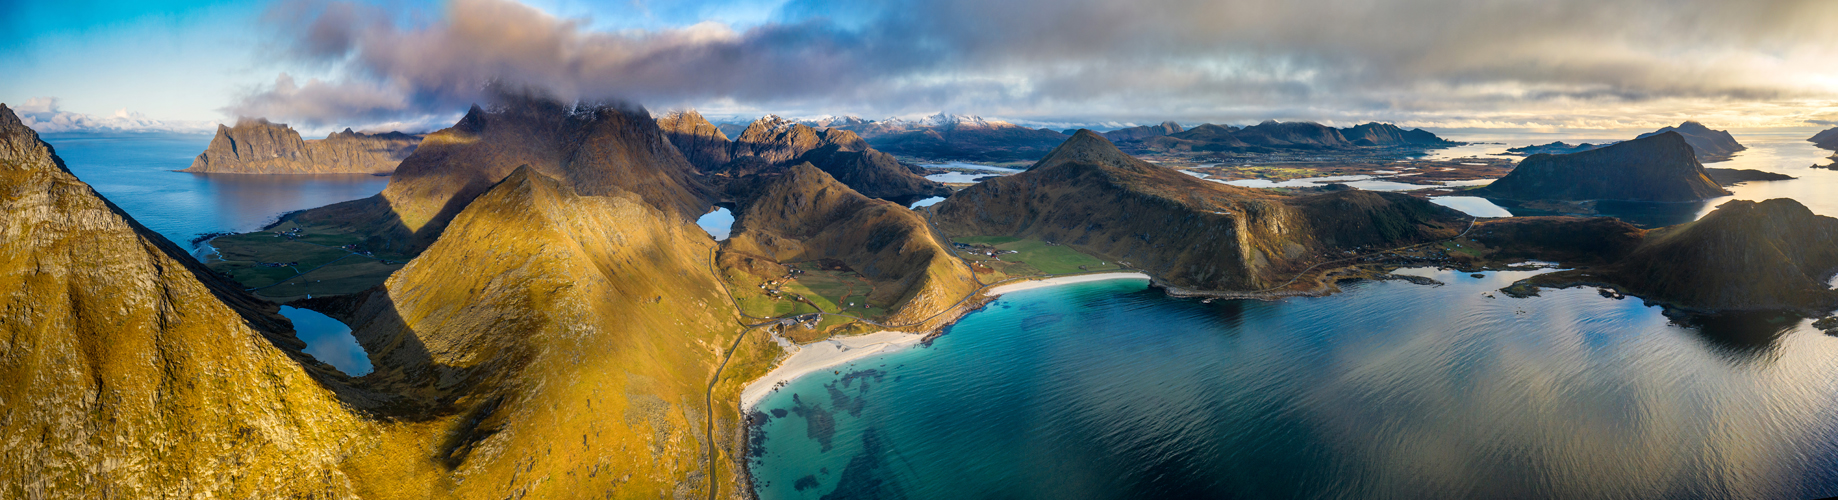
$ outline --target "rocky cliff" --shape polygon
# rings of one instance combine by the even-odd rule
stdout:
[[[297,213],[289,218],[302,224],[339,226],[366,236],[365,247],[412,255],[432,244],[450,220],[473,199],[518,168],[526,165],[540,173],[558,179],[581,195],[599,195],[617,191],[634,193],[672,217],[690,221],[709,211],[711,194],[694,168],[670,142],[645,110],[627,105],[570,106],[546,99],[505,95],[489,110],[474,106],[456,125],[428,135],[414,154],[404,161],[383,192],[375,196]]]
[[[1733,154],[1748,149],[1737,142],[1728,131],[1713,130],[1696,121],[1687,121],[1676,127],[1667,127],[1638,136],[1639,139],[1671,132],[1679,133],[1695,152],[1700,162],[1714,162],[1728,160]]]
[[[355,442],[375,431],[347,410],[333,391],[347,380],[301,353],[286,319],[207,271],[167,240],[141,226],[66,170],[61,159],[6,107],[0,104],[0,311],[0,418],[0,489],[2,498],[340,498],[354,495],[346,467]]]
[[[1566,201],[1613,200],[1655,202],[1673,202],[1701,200],[1731,194],[1712,180],[1683,136],[1669,132],[1589,151],[1564,155],[1539,154],[1526,158],[1509,174],[1487,186],[1469,191],[1472,195],[1516,201]]]
[[[723,262],[760,258],[780,264],[827,259],[840,260],[875,284],[870,302],[894,304],[881,322],[894,325],[925,323],[932,326],[944,319],[937,316],[979,288],[968,267],[936,238],[922,216],[895,203],[867,198],[826,173],[806,163],[790,167],[781,174],[751,177],[743,181],[751,184],[739,204],[733,235],[723,247]]]
[[[678,149],[690,163],[703,172],[711,172],[728,163],[731,159],[729,138],[722,130],[710,123],[694,110],[672,111],[656,121],[672,145]]]
[[[417,136],[395,132],[376,134],[357,133],[348,128],[320,140],[303,141],[297,132],[285,124],[276,124],[260,119],[238,121],[234,128],[220,125],[211,143],[184,172],[205,173],[272,174],[317,174],[340,173],[386,174],[394,171],[400,162],[413,153],[421,139]]]
[[[1070,245],[1084,252],[1144,270],[1164,282],[1183,288],[1218,291],[1255,291],[1281,287],[1309,266],[1344,256],[1344,251],[1358,247],[1392,247],[1454,236],[1466,223],[1458,213],[1408,196],[1352,190],[1295,198],[1202,180],[1130,157],[1094,132],[1080,131],[1024,173],[980,182],[937,205],[937,224],[949,234],[972,236],[1019,236]]]

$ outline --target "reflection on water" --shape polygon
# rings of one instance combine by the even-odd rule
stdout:
[[[982,170],[1004,173],[1017,173],[1023,171],[1020,169],[1009,168],[958,162],[949,162],[947,163],[925,164],[920,164],[921,167],[932,168],[956,168]]]
[[[985,173],[946,172],[947,173],[933,174],[924,176],[926,179],[942,183],[967,183],[976,182],[986,178],[1003,176],[1007,174]]]
[[[307,344],[305,352],[351,376],[360,376],[370,373],[373,368],[365,350],[357,343],[348,326],[323,314],[311,310],[281,305],[280,313],[292,321],[298,338]]]
[[[715,240],[724,240],[730,237],[732,226],[736,220],[728,208],[718,207],[713,211],[700,217],[696,223],[711,235]]]
[[[1491,272],[1483,276],[1424,269],[1417,272],[1448,284],[1438,287],[1391,282],[1352,284],[1344,295],[1270,302],[1174,300],[1131,280],[1017,291],[968,316],[930,346],[860,361],[839,371],[799,379],[761,403],[763,441],[753,467],[762,498],[876,497],[953,498],[1814,498],[1838,491],[1838,340],[1809,328],[1810,321],[1771,316],[1717,318],[1682,327],[1637,299],[1609,300],[1588,289],[1546,291],[1541,297],[1514,300],[1492,292],[1533,272]]]
[[[1433,203],[1455,209],[1473,217],[1512,217],[1513,213],[1484,198],[1469,196],[1441,196],[1427,198]]]
[[[943,197],[937,197],[935,196],[922,199],[913,203],[909,208],[914,209],[934,205],[943,201],[947,198]]]
[[[200,235],[221,232],[244,232],[256,230],[287,212],[372,196],[383,189],[389,178],[358,174],[332,175],[252,175],[179,173],[206,147],[213,136],[204,134],[127,133],[123,134],[44,134],[40,137],[53,146],[70,171],[151,230],[188,249],[190,240]]]

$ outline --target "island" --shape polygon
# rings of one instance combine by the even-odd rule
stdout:
[[[285,124],[276,124],[263,119],[242,119],[233,127],[219,126],[208,148],[196,157],[190,167],[180,171],[195,173],[269,174],[369,174],[384,175],[392,173],[402,161],[414,152],[421,140],[421,136],[395,132],[368,134],[356,132],[348,128],[319,140],[302,140],[298,132]]]

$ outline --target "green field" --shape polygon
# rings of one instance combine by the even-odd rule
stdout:
[[[218,252],[206,266],[230,277],[259,296],[282,303],[310,295],[321,296],[357,293],[380,283],[409,259],[401,256],[367,256],[355,254],[339,246],[358,243],[355,235],[332,232],[316,232],[316,228],[304,228],[296,239],[273,234],[277,231],[289,231],[300,226],[288,221],[266,231],[218,237],[208,243]],[[289,263],[294,265],[278,267],[263,266],[262,263]]]
[[[959,255],[986,266],[996,274],[996,280],[1011,277],[1071,274],[1122,269],[1114,263],[1102,260],[1080,252],[1068,246],[1049,244],[1044,241],[1003,236],[973,236],[953,239],[959,243],[988,246],[1001,250],[1008,250],[1017,252],[990,257],[983,254],[958,250]]]

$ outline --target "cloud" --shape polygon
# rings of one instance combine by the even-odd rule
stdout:
[[[488,83],[537,88],[563,98],[636,100],[654,106],[717,105],[788,112],[892,114],[941,109],[1020,117],[1251,119],[1261,118],[1362,119],[1457,123],[1674,121],[1675,115],[1751,104],[1812,101],[1829,107],[1838,96],[1838,46],[1823,42],[1838,3],[1818,0],[1393,0],[1222,1],[1218,0],[792,0],[769,22],[742,29],[711,22],[666,29],[594,31],[589,19],[563,19],[508,0],[453,0],[438,15],[390,12],[363,4],[306,0],[281,5],[270,14],[288,58],[338,68],[341,80],[297,85],[286,76],[226,109],[232,112],[327,123],[448,113],[479,100]],[[1760,120],[1738,112],[1731,119]]]
[[[210,130],[212,123],[200,121],[171,121],[153,120],[140,113],[121,109],[108,116],[98,116],[61,110],[58,97],[38,97],[29,99],[12,108],[25,125],[41,133],[76,132],[202,132]]]

